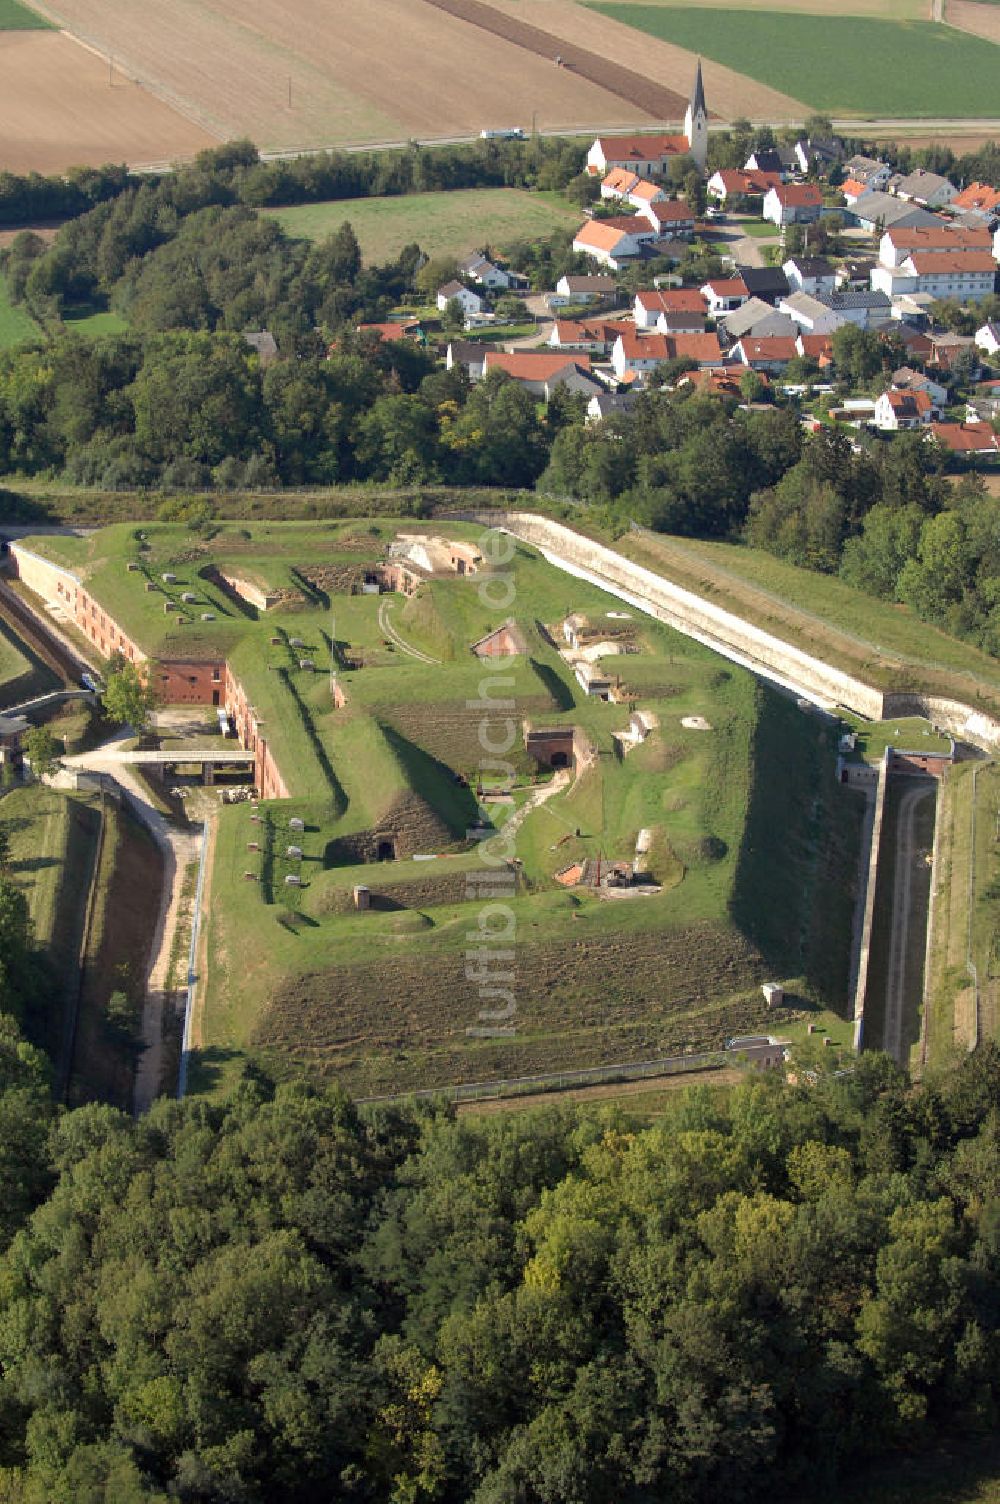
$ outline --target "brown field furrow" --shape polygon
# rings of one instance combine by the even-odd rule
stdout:
[[[536,125],[540,128],[637,124],[645,112],[578,74],[420,0],[372,0],[360,6],[345,0],[254,0],[173,0],[170,6],[138,7],[133,0],[40,0],[43,12],[101,51],[112,52],[126,70],[217,135],[253,137],[262,147],[280,149],[311,145],[406,139],[410,135],[474,134],[483,126]]]
[[[995,43],[1000,43],[1000,6],[978,3],[974,0],[947,0],[945,8],[945,19],[948,25],[973,34]]]
[[[137,162],[186,156],[212,144],[214,137],[146,89],[116,73],[110,85],[108,63],[59,31],[23,31],[0,32],[0,168],[15,172],[55,173],[74,165],[99,165],[109,162]]]
[[[589,51],[576,43],[556,36],[479,0],[425,0],[431,5],[454,17],[471,23],[494,35],[501,37],[548,61],[559,58],[563,65],[655,118],[665,120],[683,116],[686,108],[686,97],[641,74],[608,58]]]
[[[678,117],[682,116],[691,90],[697,58],[694,53],[652,37],[571,0],[490,0],[490,7],[537,27],[566,44],[571,41],[592,52],[637,72],[682,96]],[[741,118],[776,121],[803,119],[811,112],[805,104],[710,60],[702,59],[706,99],[711,115],[728,120]]]

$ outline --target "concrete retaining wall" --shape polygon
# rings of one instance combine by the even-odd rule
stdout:
[[[1000,750],[1000,720],[962,702],[910,692],[885,692],[818,659],[610,549],[553,520],[531,512],[477,513],[470,518],[487,526],[504,526],[516,537],[539,549],[553,564],[605,588],[731,660],[813,702],[827,707],[842,705],[872,720],[911,715],[922,715],[952,735],[990,751]]]
[[[854,993],[854,1050],[859,1053],[864,1043],[864,1011],[868,982],[871,936],[882,842],[882,828],[892,749],[886,746],[879,768],[874,817],[872,827],[858,964]]]

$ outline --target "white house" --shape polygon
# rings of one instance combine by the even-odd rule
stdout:
[[[554,305],[556,298],[568,303],[572,302],[587,303],[614,296],[618,287],[614,276],[595,274],[582,275],[565,275],[557,281],[554,294],[548,301]]]
[[[910,393],[925,392],[934,407],[943,407],[949,398],[947,388],[925,374],[904,365],[892,374],[892,384],[895,389]]]
[[[717,278],[703,284],[699,289],[709,316],[716,317],[720,314],[737,308],[749,300],[750,292],[741,277],[733,278]]]
[[[486,299],[474,291],[465,287],[461,282],[454,280],[439,288],[436,297],[436,307],[444,312],[452,301],[458,302],[465,317],[485,312],[487,308]]]
[[[497,266],[480,253],[474,253],[459,264],[459,271],[471,280],[490,290],[505,290],[520,284],[521,280],[504,269]]]
[[[664,197],[662,200],[650,202],[641,206],[637,211],[638,216],[645,218],[653,228],[658,238],[665,239],[689,239],[694,232],[695,218],[693,212],[685,200],[669,200]]]
[[[882,394],[875,403],[874,423],[881,431],[892,432],[925,427],[931,422],[935,414],[934,406],[929,395],[923,391],[909,392],[891,390]]]
[[[989,357],[996,356],[1000,351],[1000,322],[988,321],[976,330],[974,337],[976,346]]]
[[[669,175],[671,161],[681,156],[690,156],[703,171],[707,155],[708,124],[700,60],[685,118],[683,135],[630,133],[619,136],[597,137],[588,152],[586,170],[590,175],[605,178],[613,168],[623,169],[643,178],[663,178]]]
[[[705,317],[706,303],[701,291],[693,288],[678,288],[663,290],[641,290],[635,293],[633,308],[633,319],[637,329],[652,329],[656,328],[661,315],[687,315],[691,317]]]
[[[763,172],[734,169],[719,169],[709,178],[706,187],[707,195],[723,205],[733,198],[761,198],[773,187],[782,181],[780,173]]]
[[[961,251],[948,253],[936,252],[912,252],[899,267],[876,266],[871,273],[872,290],[883,292],[890,296],[906,293],[924,293],[936,299],[952,298],[960,302],[978,301],[994,293],[997,268],[990,251]]]
[[[894,226],[886,229],[879,241],[879,263],[889,267],[900,267],[912,252],[948,254],[968,250],[992,252],[992,238],[987,228],[964,227],[940,222],[931,226]]]
[[[919,167],[907,175],[895,174],[889,180],[888,191],[901,199],[917,203],[930,209],[943,207],[951,203],[958,194],[958,188],[947,178]]]
[[[854,155],[843,164],[845,176],[867,187],[872,191],[884,191],[892,175],[892,169],[890,165],[879,160],[860,155]]]
[[[564,353],[524,352],[508,352],[488,350],[484,356],[483,375],[495,370],[503,371],[533,395],[548,401],[557,386],[589,397],[604,390],[603,385],[590,372],[589,355],[568,356]]]
[[[721,355],[718,337],[714,334],[699,332],[670,335],[651,334],[642,336],[625,329],[616,341],[610,359],[618,380],[624,380],[627,373],[645,374],[653,370],[664,361],[684,357],[695,361],[699,367],[706,368],[718,363]]]
[[[822,197],[819,187],[813,183],[790,183],[778,185],[770,189],[763,199],[762,217],[780,226],[792,223],[811,223],[819,218],[822,207]]]
[[[572,245],[574,252],[585,254],[600,264],[618,270],[640,254],[641,246],[657,238],[657,232],[644,216],[635,216],[588,220],[577,233]]]
[[[781,300],[778,306],[779,311],[788,314],[803,331],[810,334],[831,334],[837,329],[843,326],[847,321],[840,313],[836,312],[824,302],[819,301],[814,295],[802,292],[796,292]]]
[[[826,258],[798,256],[785,261],[782,268],[792,291],[802,291],[813,294],[834,291],[836,284],[836,269]]]

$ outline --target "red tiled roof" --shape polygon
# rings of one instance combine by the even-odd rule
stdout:
[[[721,179],[726,195],[759,196],[765,194],[769,188],[779,185],[782,179],[778,173],[756,170],[722,169],[711,176]]]
[[[622,330],[623,324],[615,322],[594,322],[575,320],[555,320],[554,327],[560,342],[574,343],[578,342],[611,343]]]
[[[931,411],[933,404],[926,391],[918,390],[911,392],[892,389],[884,394],[889,405],[893,412],[900,416],[905,415],[917,415],[921,413]]]
[[[635,296],[640,306],[648,312],[691,312],[704,313],[706,307],[704,298],[699,290],[692,288],[662,290],[639,290]]]
[[[749,296],[749,291],[741,277],[729,279],[714,279],[702,285],[710,289],[715,296],[725,298],[743,295]]]
[[[620,336],[623,356],[626,360],[639,359],[665,360],[670,358],[672,353],[669,347],[670,336],[658,334],[641,335],[633,329],[623,329]]]
[[[740,341],[738,347],[741,351],[745,361],[751,362],[755,359],[771,361],[789,361],[798,357],[798,352],[794,336],[763,336],[754,338],[746,337]]]
[[[693,223],[694,215],[689,205],[683,200],[655,202],[648,204],[648,213],[661,224],[672,223]]]
[[[569,358],[565,353],[523,352],[501,352],[490,349],[484,357],[484,371],[499,369],[518,380],[545,381],[570,365],[574,365],[586,371],[591,371],[589,355],[578,353]]]
[[[803,356],[807,356],[817,360],[823,358],[832,358],[833,351],[832,340],[830,335],[802,333],[797,338],[797,343]]]
[[[973,250],[948,254],[939,252],[911,253],[907,261],[918,275],[929,273],[996,273],[997,266],[991,253]]]
[[[773,190],[777,196],[780,204],[786,207],[803,207],[820,206],[822,202],[822,195],[817,185],[810,183],[776,184]]]
[[[961,424],[942,422],[938,422],[930,424],[930,431],[943,446],[956,453],[975,452],[995,452],[998,447],[997,438],[991,426],[984,422]]]
[[[612,253],[628,233],[613,220],[588,220],[580,229],[574,238],[574,243],[606,252]],[[648,220],[639,222],[649,229]]]
[[[969,185],[950,202],[949,209],[976,209],[988,212],[1000,207],[1000,191],[984,183],[974,182]]]
[[[663,194],[663,189],[648,180],[636,179],[633,185],[628,191],[632,199],[638,198],[648,203],[652,203],[657,200],[657,196]]]
[[[364,323],[357,326],[356,332],[360,334],[371,333],[376,333],[385,341],[396,341],[414,336],[420,327],[418,321],[412,320],[405,323],[396,322],[374,323]]]
[[[641,181],[635,173],[627,169],[615,167],[611,169],[602,182],[602,187],[623,194],[630,192]]]
[[[854,198],[859,198],[865,195],[869,191],[867,185],[854,179],[847,179],[841,185],[841,192],[846,196]]]
[[[634,160],[653,160],[663,156],[685,154],[690,152],[690,145],[685,135],[654,134],[598,138],[595,144],[599,145],[607,162],[626,162]]]

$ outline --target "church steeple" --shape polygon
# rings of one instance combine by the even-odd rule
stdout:
[[[707,158],[707,109],[704,92],[701,63],[699,58],[692,92],[685,117],[685,126],[684,133],[689,145],[690,155],[701,170],[705,170]]]

